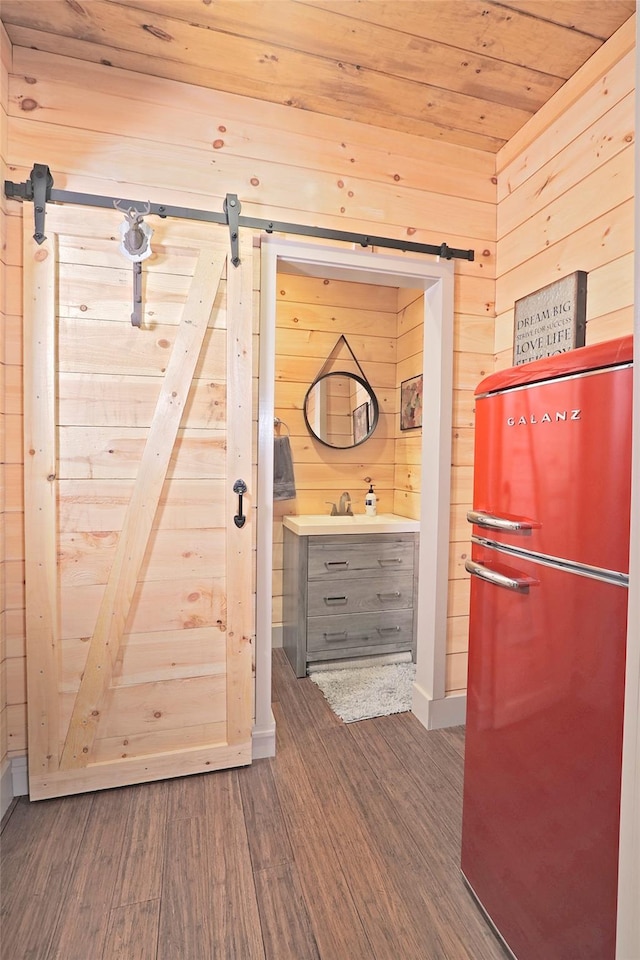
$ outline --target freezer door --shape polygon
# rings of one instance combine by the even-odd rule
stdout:
[[[534,552],[620,572],[628,572],[629,530],[632,366],[624,366],[515,388],[477,398],[474,480],[474,513],[469,516],[476,534]]]
[[[485,910],[518,960],[614,960],[615,944],[618,840],[627,589],[498,552],[474,544],[473,561],[488,573],[472,576],[462,847],[462,871]]]

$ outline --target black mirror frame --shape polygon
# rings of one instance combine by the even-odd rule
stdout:
[[[310,434],[320,443],[332,449],[339,450],[351,449],[362,444],[371,437],[377,425],[379,418],[379,406],[377,398],[370,384],[362,377],[352,372],[342,371],[331,371],[316,377],[306,392],[303,404],[303,412],[305,424]],[[356,442],[343,446],[329,443],[318,436],[309,422],[307,414],[307,403],[310,393],[319,382],[333,376],[349,377],[354,380],[367,390],[370,398],[372,413],[372,418],[368,432],[364,438]]]

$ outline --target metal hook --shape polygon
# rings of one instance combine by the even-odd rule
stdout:
[[[131,324],[139,329],[142,325],[142,271],[141,262],[152,254],[150,243],[152,228],[142,220],[151,211],[151,203],[147,202],[145,211],[132,206],[124,207],[125,201],[113,200],[114,206],[125,218],[125,223],[121,224],[120,231],[121,237],[120,250],[133,264],[133,310],[131,314]]]
[[[143,221],[144,217],[150,212],[151,204],[147,201],[146,210],[139,210],[133,207],[124,208],[121,201],[115,200],[114,207],[126,217],[126,227],[122,232],[122,245],[123,253],[133,259],[144,259],[148,246],[152,230]]]

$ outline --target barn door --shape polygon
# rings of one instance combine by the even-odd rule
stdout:
[[[25,210],[25,463],[29,773],[32,800],[250,763],[253,696],[252,669],[253,636],[251,486],[251,245],[243,242],[240,268],[229,265],[227,230],[219,226],[151,219],[153,256],[143,263],[143,326],[131,326],[133,266],[119,250],[120,212],[50,206],[42,247],[32,241],[33,225]],[[248,484],[243,501],[244,525],[235,523],[240,497],[232,490],[237,479]]]

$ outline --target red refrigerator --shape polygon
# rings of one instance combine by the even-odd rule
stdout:
[[[462,841],[462,875],[497,933],[517,960],[614,960],[630,516],[632,341],[631,336],[515,367],[484,379],[476,390],[476,428],[472,552],[466,566],[471,575],[469,661]]]

